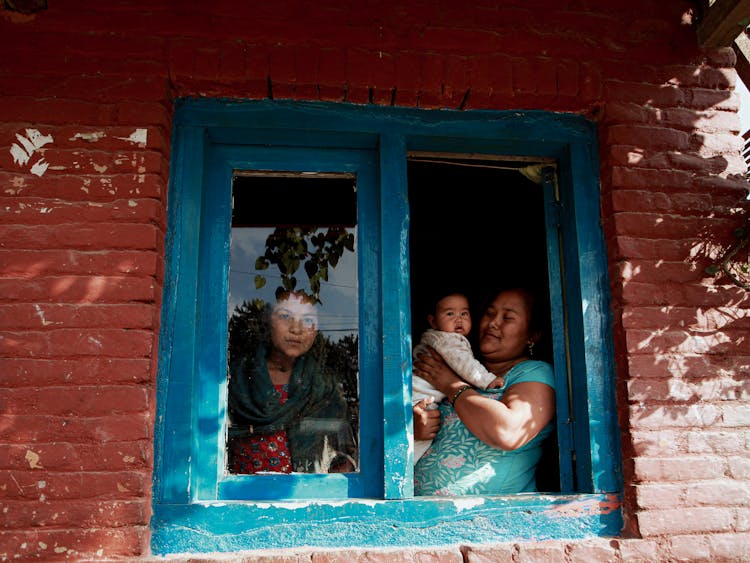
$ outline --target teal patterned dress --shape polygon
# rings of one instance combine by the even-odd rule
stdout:
[[[455,496],[477,494],[506,494],[536,491],[535,469],[541,455],[541,444],[553,429],[553,422],[549,423],[541,432],[528,443],[512,452],[491,447],[474,436],[461,421],[448,401],[442,401],[439,406],[442,417],[442,426],[431,446],[415,466],[415,494],[420,495]],[[513,367],[505,376],[505,383],[502,388],[480,391],[483,395],[500,400],[507,389],[516,383],[527,382],[540,382],[555,388],[552,367],[545,362],[528,360]]]

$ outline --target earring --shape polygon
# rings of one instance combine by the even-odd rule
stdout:
[[[533,358],[533,353],[534,343],[535,342],[530,340],[528,343],[528,354],[530,358]]]

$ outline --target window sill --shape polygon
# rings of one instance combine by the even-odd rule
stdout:
[[[256,502],[242,501],[199,503],[184,505],[156,504],[152,520],[152,551],[159,555],[189,552],[227,552],[258,549],[275,549],[299,547],[435,547],[458,544],[492,544],[513,541],[540,541],[550,539],[578,539],[618,535],[622,527],[621,495],[601,493],[568,495],[528,494],[509,496],[425,497],[403,500],[379,500],[357,499],[334,501],[319,500],[278,502]]]

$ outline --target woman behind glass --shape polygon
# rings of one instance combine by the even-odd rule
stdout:
[[[257,345],[250,347],[250,352],[234,359],[231,366],[228,391],[230,424],[228,437],[229,471],[236,474],[268,472],[289,472],[316,473],[347,472],[356,470],[356,448],[338,378],[322,362],[322,338],[317,330],[318,318],[316,306],[308,296],[299,292],[284,292],[279,295],[268,316],[268,336],[259,335]]]

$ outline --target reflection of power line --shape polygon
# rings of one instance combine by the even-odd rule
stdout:
[[[249,275],[261,275],[267,278],[281,279],[283,276],[263,273],[256,271],[253,272],[235,269],[230,269],[230,274],[235,273]],[[330,282],[325,281],[323,286],[330,286],[341,287],[351,289],[356,289],[358,286],[353,285],[337,284]]]

